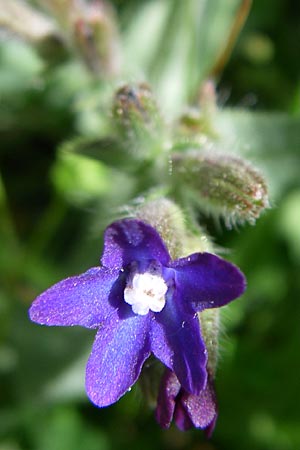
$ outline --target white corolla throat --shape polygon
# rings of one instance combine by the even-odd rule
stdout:
[[[147,272],[145,273],[136,273],[133,278],[131,283],[124,289],[124,298],[125,302],[132,306],[133,312],[140,315],[146,315],[150,310],[154,312],[160,312],[164,307],[166,302],[165,295],[168,289],[168,287],[164,280],[161,276],[155,275]]]

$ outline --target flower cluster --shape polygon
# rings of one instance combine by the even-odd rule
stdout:
[[[33,303],[30,309],[30,319],[37,323],[50,326],[72,326],[77,325],[98,330],[86,370],[86,391],[92,402],[101,407],[115,403],[135,383],[147,358],[152,354],[166,366],[167,371],[161,383],[156,418],[163,427],[169,426],[173,417],[179,428],[186,429],[192,425],[202,428],[212,427],[216,417],[216,406],[212,384],[207,372],[207,352],[200,328],[198,313],[208,308],[220,307],[241,295],[245,288],[245,278],[236,266],[211,253],[198,253],[172,261],[165,245],[157,231],[147,223],[133,219],[124,219],[111,224],[105,231],[104,248],[100,267],[95,267],[80,275],[68,278],[58,283],[40,295]]]

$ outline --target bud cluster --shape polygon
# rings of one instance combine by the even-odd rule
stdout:
[[[70,50],[78,54],[89,70],[98,77],[105,78],[118,75],[120,67],[120,59],[119,38],[116,18],[111,4],[103,0],[36,0],[36,2],[46,14],[34,9],[30,4],[20,0],[0,1],[0,25],[17,34],[35,45],[42,57],[49,62],[61,62],[62,58],[66,59]]]
[[[113,106],[113,124],[117,126],[119,137],[127,154],[141,161],[149,160],[154,168],[148,179],[156,180],[163,175],[161,171],[161,161],[164,160],[164,170],[169,172],[172,176],[167,179],[170,184],[172,196],[179,202],[184,203],[192,199],[192,207],[196,206],[215,217],[223,217],[228,228],[237,223],[241,224],[247,222],[253,224],[265,209],[269,207],[267,183],[262,173],[249,162],[243,158],[215,150],[217,134],[213,126],[213,120],[216,109],[216,95],[213,83],[209,81],[203,84],[199,94],[200,107],[189,110],[177,122],[173,137],[163,121],[156,102],[151,90],[147,84],[125,85],[118,89],[114,97]],[[173,146],[167,143],[173,139]]]

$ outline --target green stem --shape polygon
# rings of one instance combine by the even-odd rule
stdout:
[[[238,37],[242,29],[250,11],[252,3],[252,0],[242,0],[235,17],[227,40],[217,59],[215,64],[212,69],[208,77],[214,79],[219,78],[231,55],[234,47],[236,43]]]

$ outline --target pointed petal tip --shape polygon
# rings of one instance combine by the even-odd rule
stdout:
[[[45,308],[43,298],[42,299],[43,294],[42,294],[36,298],[33,302],[28,311],[28,315],[30,320],[35,323],[41,325],[49,325],[50,318],[48,316],[46,312],[45,314]]]
[[[121,398],[129,391],[131,390],[131,387],[130,387],[117,395],[112,395],[108,392],[107,392],[103,395],[102,396],[101,391],[97,390],[94,389],[94,386],[88,385],[90,384],[86,381],[85,387],[87,395],[89,399],[93,405],[99,408],[102,408],[110,406],[115,403]]]
[[[99,407],[104,407],[112,404],[118,401],[133,385],[137,380],[140,374],[143,364],[150,354],[150,346],[148,338],[149,326],[149,316],[132,316],[124,320],[119,318],[113,317],[107,322],[105,327],[99,329],[94,342],[92,350],[86,366],[86,390],[89,397],[93,403]]]

